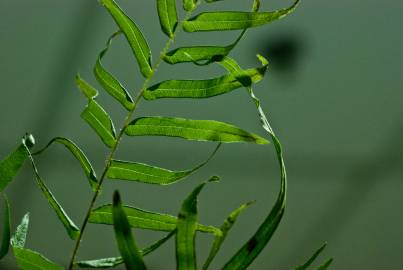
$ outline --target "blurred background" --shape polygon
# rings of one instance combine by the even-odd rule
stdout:
[[[302,1],[296,12],[282,20],[250,31],[232,54],[245,68],[259,65],[255,55],[260,52],[270,60],[271,66],[266,79],[254,88],[284,146],[289,178],[287,209],[279,228],[269,244],[249,269],[290,269],[301,263],[327,240],[328,246],[317,265],[332,256],[336,259],[331,269],[401,269],[403,244],[403,121],[403,42],[401,14],[403,3],[399,1]],[[87,102],[75,86],[74,77],[78,72],[100,90],[99,101],[113,118],[116,128],[121,126],[125,112],[115,100],[102,91],[92,75],[92,68],[109,35],[116,30],[116,26],[105,10],[96,1],[0,0],[0,158],[4,157],[18,145],[25,132],[33,133],[40,148],[56,135],[71,138],[85,151],[100,175],[108,151],[96,135],[79,116]],[[185,181],[169,186],[161,187],[121,181],[106,181],[104,190],[97,204],[111,202],[112,191],[116,188],[120,190],[125,203],[146,209],[176,215],[183,199],[196,184],[215,174],[222,176],[222,182],[208,186],[200,196],[200,222],[219,226],[227,214],[244,202],[258,200],[255,204],[239,218],[211,269],[219,269],[255,231],[272,207],[279,189],[279,172],[272,145],[226,144],[209,165]],[[26,164],[7,192],[12,204],[13,226],[17,224],[28,210],[31,214],[28,247],[65,266],[74,245],[35,184],[30,166]],[[204,100],[163,100],[141,103],[137,115],[161,115],[225,121],[264,136],[256,110],[243,88],[226,95]],[[73,220],[80,225],[90,200],[91,191],[78,163],[62,146],[55,146],[38,158],[38,167],[45,181]],[[212,143],[201,143],[169,138],[138,138],[125,138],[116,156],[120,159],[143,162],[171,169],[187,169],[202,161],[216,146]],[[148,40],[155,60],[167,40],[160,30],[154,1],[136,1],[120,0],[120,4],[141,28]],[[104,60],[105,66],[119,78],[134,96],[143,81],[124,37],[118,37]],[[91,259],[118,255],[112,227],[100,225],[89,225],[79,253],[79,259]],[[217,76],[224,73],[217,65],[199,67],[189,64],[170,66],[162,64],[152,84],[165,79],[199,79]],[[192,34],[180,32],[174,46],[202,44],[209,45],[228,45],[239,32]],[[158,251],[145,258],[151,269],[175,269],[174,240],[170,241]],[[199,10],[249,10],[252,1],[228,0],[213,4],[203,4]],[[212,240],[211,236],[198,234],[199,262],[204,261]],[[164,234],[135,230],[141,247],[159,238]],[[263,1],[262,10],[272,10],[290,5],[291,1]],[[15,269],[13,258],[9,255],[0,265],[0,269]]]

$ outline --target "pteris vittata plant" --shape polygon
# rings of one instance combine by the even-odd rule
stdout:
[[[105,179],[118,179],[160,185],[169,185],[184,179],[208,163],[218,150],[222,143],[246,142],[264,145],[270,143],[266,139],[226,123],[209,120],[196,120],[158,116],[134,117],[139,102],[167,98],[183,98],[202,99],[224,94],[239,88],[246,89],[252,101],[256,106],[262,125],[274,147],[280,167],[280,190],[276,202],[256,232],[221,269],[246,269],[261,252],[270,240],[281,220],[285,210],[287,181],[282,147],[260,105],[259,99],[253,93],[252,86],[262,79],[268,67],[268,61],[258,54],[261,67],[244,69],[229,55],[243,37],[248,28],[264,25],[285,17],[295,9],[300,0],[296,0],[289,8],[268,12],[260,12],[260,0],[254,0],[252,10],[247,12],[222,11],[208,12],[193,15],[201,3],[196,0],[182,0],[186,15],[182,20],[178,19],[177,4],[175,0],[156,0],[160,24],[168,40],[157,61],[153,62],[147,41],[135,22],[127,16],[114,0],[100,0],[102,5],[115,21],[119,31],[112,34],[96,60],[94,74],[101,87],[127,110],[127,115],[121,128],[116,131],[109,115],[96,100],[98,91],[77,74],[76,81],[78,87],[89,101],[81,116],[110,150],[103,171],[97,176],[90,162],[81,149],[69,139],[58,137],[50,141],[43,149],[32,151],[35,141],[32,135],[26,134],[17,149],[0,163],[0,193],[5,190],[25,161],[29,160],[32,166],[36,182],[74,243],[72,255],[68,267],[106,268],[124,264],[127,269],[147,269],[143,257],[157,249],[169,239],[175,236],[177,269],[188,270],[197,268],[195,244],[196,233],[201,232],[213,234],[214,238],[210,252],[202,268],[207,269],[219,251],[223,242],[237,218],[251,203],[244,204],[230,214],[220,227],[202,225],[198,221],[197,197],[207,183],[218,180],[217,175],[197,186],[183,202],[177,216],[152,212],[129,206],[123,206],[118,191],[114,192],[112,204],[95,206]],[[72,221],[41,178],[35,163],[35,156],[42,153],[53,144],[62,144],[79,162],[93,191],[88,210],[80,227]],[[177,137],[189,140],[218,142],[217,147],[205,161],[192,169],[181,171],[174,171],[136,162],[118,160],[115,153],[123,136],[158,136]],[[5,209],[2,244],[0,250],[0,258],[4,257],[11,248],[20,269],[64,269],[63,267],[47,259],[38,253],[24,247],[28,229],[29,215],[25,215],[13,235],[11,234],[10,207],[7,198],[4,194]],[[133,95],[103,66],[102,60],[117,35],[123,35],[129,44],[144,79],[143,86]],[[122,256],[83,261],[76,260],[82,238],[88,223],[113,225],[118,248]],[[150,83],[159,66],[163,62],[173,65],[186,62],[201,66],[218,64],[226,70],[225,75],[213,79],[197,80],[168,80],[152,85]],[[227,46],[194,46],[171,49],[176,33],[181,30],[185,32],[220,31],[241,30],[238,38]],[[165,237],[144,249],[139,248],[132,233],[131,228],[162,231],[168,232]],[[326,246],[322,246],[307,262],[295,269],[306,269]],[[326,269],[332,260],[327,260],[319,269]],[[206,0],[208,4],[220,0]]]

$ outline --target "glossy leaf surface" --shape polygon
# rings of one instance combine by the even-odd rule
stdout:
[[[150,100],[161,98],[207,98],[227,93],[231,91],[242,87],[244,82],[238,78],[234,77],[231,73],[218,78],[203,80],[168,80],[152,86],[145,91],[143,95],[145,99]],[[263,77],[264,70],[260,68],[245,70],[243,74],[243,80],[252,83],[258,83]]]
[[[93,190],[96,190],[98,183],[95,171],[92,166],[90,162],[82,150],[72,141],[66,138],[60,137],[55,137],[42,149],[39,151],[35,153],[33,153],[33,155],[37,155],[42,153],[44,151],[54,143],[58,143],[62,145],[67,149],[69,150],[71,154],[75,157],[80,164],[89,182],[89,183]]]
[[[178,23],[178,17],[176,7],[176,1],[174,0],[157,0],[157,9],[161,27],[163,31],[168,37],[172,38],[174,35],[174,33]]]
[[[134,107],[133,99],[123,85],[108,71],[104,67],[102,63],[102,59],[107,52],[111,44],[113,39],[117,35],[121,32],[116,32],[107,41],[105,49],[101,51],[99,55],[94,68],[94,72],[95,76],[98,81],[107,92],[119,102],[130,112]]]
[[[78,73],[76,76],[76,84],[77,86],[85,96],[89,99],[93,99],[97,97],[98,95],[98,91],[81,77]]]
[[[179,171],[174,171],[145,164],[141,163],[129,162],[126,161],[112,160],[111,164],[108,169],[107,173],[107,177],[111,179],[119,179],[133,181],[137,181],[150,184],[164,185],[168,185],[176,182],[181,180],[185,178],[196,171],[201,168],[208,163],[218,150],[221,144],[219,144],[212,153],[205,161],[193,168],[189,170]]]
[[[231,142],[251,142],[259,144],[267,144],[268,141],[257,135],[245,131],[232,125],[221,122],[210,120],[194,120],[179,118],[157,117],[144,117],[136,119],[125,129],[125,133],[130,136],[159,136],[178,137],[190,140],[203,141],[216,141],[228,143]]]
[[[291,7],[271,12],[253,12],[231,11],[207,12],[202,13],[184,22],[183,25],[184,30],[188,32],[213,31],[241,30],[266,24],[267,24],[284,17],[293,11],[296,7],[299,1],[297,0]]]
[[[25,270],[64,270],[63,266],[58,265],[55,263],[46,258],[37,252],[33,251],[29,249],[14,247],[13,250],[14,255],[18,265],[20,269]]]
[[[92,128],[99,136],[104,143],[109,147],[113,147],[116,142],[115,133],[115,129],[111,119],[104,109],[94,100],[88,100],[88,104],[84,111],[82,112],[81,116]]]
[[[192,62],[197,65],[207,65],[211,63],[220,61],[231,52],[243,37],[247,30],[248,29],[244,29],[233,43],[227,46],[204,46],[182,47],[178,48],[171,51],[167,53],[162,57],[164,61],[170,64],[175,64],[179,63]],[[260,0],[254,0],[251,12],[257,12],[260,7]],[[205,1],[207,2],[217,2],[213,0],[211,1]]]
[[[206,61],[204,64],[210,63],[215,61],[219,61],[222,57],[228,55],[231,50],[232,50],[233,46],[231,45],[226,47],[214,46],[203,46],[185,47],[181,47],[171,51],[167,53],[163,56],[163,60],[169,64],[173,64],[189,62],[193,62],[202,65],[201,61]]]
[[[53,209],[59,219],[65,228],[70,238],[74,240],[78,238],[80,231],[64,210],[55,197],[43,181],[39,174],[39,173],[34,160],[31,154],[29,153],[29,156],[33,169],[37,185],[38,185],[49,204]],[[28,148],[26,148],[28,152]]]
[[[110,14],[113,18],[120,29],[124,34],[136,58],[140,68],[141,73],[147,78],[151,76],[152,72],[151,63],[151,52],[146,40],[138,27],[123,11],[117,4],[114,0],[101,0],[102,5],[108,10]]]
[[[177,217],[171,215],[153,212],[148,211],[134,207],[128,206],[121,206],[127,217],[129,224],[132,228],[136,228],[160,231],[172,231],[176,229],[177,223]],[[95,209],[91,212],[89,220],[90,223],[113,225],[112,205],[108,204],[103,206],[102,206]],[[197,224],[197,230],[202,232],[216,234],[220,234],[220,230],[212,226],[208,226]]]
[[[113,197],[113,205],[112,209],[113,219],[113,224],[116,238],[119,250],[121,254],[127,270],[142,270],[146,269],[141,253],[137,246],[132,234],[130,225],[124,210],[123,209],[119,193],[116,190]]]

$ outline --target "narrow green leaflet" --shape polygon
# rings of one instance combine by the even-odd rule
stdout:
[[[233,48],[232,44],[226,47],[214,46],[204,46],[182,47],[178,48],[171,51],[167,53],[163,56],[163,59],[166,63],[173,64],[188,62],[192,62],[200,65],[204,65],[208,64],[212,62],[218,61],[224,56],[228,55]],[[201,63],[201,61],[206,61],[205,63]]]
[[[163,31],[168,37],[173,38],[175,30],[178,24],[178,17],[176,7],[176,1],[174,0],[157,0],[157,9],[161,27]]]
[[[27,146],[32,147],[35,143],[34,137],[30,134],[26,134],[23,139],[23,143],[20,144],[17,149],[16,149],[4,159],[0,163],[0,192],[2,192],[7,186],[15,177],[28,157],[28,153],[24,144],[25,140]]]
[[[311,265],[316,259],[325,248],[327,244],[325,243],[317,250],[315,252],[305,263],[295,268],[295,270],[307,270],[310,265],[311,267]]]
[[[255,27],[270,23],[274,21],[282,18],[291,13],[296,7],[300,0],[296,0],[291,7],[271,12],[251,12],[231,11],[209,12],[204,12],[196,16],[191,18],[183,23],[183,27],[186,32],[215,31],[237,30],[241,30],[253,27]]]
[[[79,235],[80,231],[76,225],[74,223],[68,216],[64,210],[58,202],[52,193],[43,181],[39,174],[39,173],[34,160],[32,156],[29,152],[28,148],[26,148],[29,154],[29,158],[30,158],[34,173],[36,181],[39,187],[47,200],[49,204],[53,209],[66,230],[71,239],[76,240]]]
[[[99,136],[102,140],[108,147],[112,148],[116,142],[115,133],[115,129],[111,119],[102,107],[94,100],[89,99],[88,104],[84,111],[82,112],[81,116],[93,129]]]
[[[201,168],[205,165],[211,160],[218,150],[221,144],[218,145],[209,157],[203,162],[192,169],[188,170],[180,171],[173,171],[166,169],[148,165],[147,164],[130,162],[116,160],[112,160],[111,164],[108,169],[106,176],[111,179],[117,179],[133,181],[137,181],[150,184],[164,185],[168,185],[176,182],[185,178],[196,171]]]
[[[210,120],[193,120],[180,118],[158,117],[142,117],[134,120],[126,127],[125,132],[128,136],[159,136],[178,137],[190,140],[203,141],[216,141],[228,143],[231,142],[251,142],[259,144],[267,144],[268,141],[257,135],[245,131],[232,125],[221,122]]]
[[[331,264],[333,262],[333,258],[331,258],[328,260],[316,269],[319,270],[324,270],[328,269],[328,268]]]
[[[183,0],[183,8],[184,10],[189,12],[194,10],[197,6],[197,4],[198,0]]]
[[[26,214],[23,218],[20,224],[17,228],[15,233],[11,240],[11,244],[13,248],[13,252],[18,265],[20,269],[25,270],[63,270],[64,268],[52,262],[44,257],[38,253],[28,249],[24,249],[28,229],[29,221],[29,214]]]
[[[75,264],[82,268],[110,268],[115,267],[121,264],[123,264],[123,258],[119,256],[120,257],[114,257],[98,259],[93,260],[81,261],[80,261]],[[149,246],[145,248],[140,251],[143,256],[145,256],[149,254],[160,247],[163,244],[171,238],[176,232],[176,230],[172,231],[163,238],[155,242]]]
[[[111,0],[101,0],[102,5],[106,8],[117,24],[122,32],[123,32],[136,58],[140,68],[141,73],[147,78],[149,78],[153,72],[151,66],[151,52],[146,40],[138,27],[122,10],[115,1]]]
[[[204,46],[182,47],[178,48],[171,51],[167,53],[163,56],[163,59],[166,63],[173,64],[189,62],[193,62],[194,64],[203,66],[211,63],[220,61],[232,51],[232,50],[239,42],[243,37],[247,30],[248,29],[244,29],[233,43],[227,46]],[[260,7],[260,0],[254,0],[253,3],[252,12],[257,12]]]
[[[4,196],[4,208],[3,225],[2,240],[0,250],[0,260],[5,256],[6,256],[9,250],[11,235],[11,222],[10,209],[10,205],[6,195],[2,195]]]
[[[137,228],[144,229],[160,231],[166,231],[170,232],[176,229],[177,223],[177,218],[171,215],[147,211],[145,210],[129,206],[123,206],[122,208],[125,213],[130,226],[133,228]],[[91,211],[89,219],[89,223],[112,225],[113,223],[113,209],[112,205],[108,204],[99,207]],[[201,232],[207,233],[211,233],[215,235],[220,235],[221,233],[219,229],[215,227],[197,224],[197,230]]]
[[[63,266],[58,265],[36,252],[31,250],[22,248],[14,247],[13,250],[14,255],[16,259],[18,265],[20,269],[25,270],[64,270]]]
[[[197,203],[199,194],[207,182],[204,182],[196,187],[190,194],[183,202],[180,210],[178,216],[178,220],[176,238],[176,254],[177,270],[192,270],[197,269],[196,253],[195,246],[195,242],[198,218],[198,210]],[[216,175],[209,180],[209,182],[220,180]]]
[[[207,98],[227,93],[231,91],[243,87],[243,82],[231,74],[229,74],[218,78],[203,80],[170,80],[159,83],[147,89],[143,95],[145,99],[150,100],[161,98]],[[256,83],[262,80],[265,69],[261,68],[257,68],[244,71],[243,78],[249,82]]]
[[[246,85],[247,90],[258,111],[263,129],[269,134],[275,147],[277,159],[278,159],[280,170],[280,191],[276,202],[266,218],[255,233],[239,250],[226,264],[223,269],[226,270],[238,270],[247,268],[261,252],[270,240],[277,228],[281,220],[285,210],[286,201],[287,177],[285,165],[283,157],[283,152],[281,144],[274,132],[261,106],[258,98],[254,94],[251,86]],[[239,65],[235,65],[235,61],[231,59],[226,59],[229,60],[221,64],[236,76],[241,76],[242,72]],[[262,64],[267,64],[267,60],[262,57],[258,57]]]
[[[137,246],[132,234],[130,225],[122,205],[119,193],[116,190],[113,197],[113,206],[112,210],[115,235],[117,241],[118,247],[123,259],[127,270],[141,270],[146,269],[141,253]]]
[[[76,77],[76,84],[77,86],[88,99],[93,99],[98,96],[98,91],[81,77],[80,74],[77,74]]]
[[[247,203],[242,205],[238,208],[232,212],[230,214],[226,219],[220,228],[222,234],[216,236],[211,249],[208,257],[203,266],[203,270],[208,269],[209,266],[213,260],[216,256],[221,247],[221,246],[225,239],[228,233],[236,221],[239,215],[245,210],[252,204],[255,202],[249,202]]]
[[[60,137],[55,137],[42,149],[34,153],[33,154],[33,155],[37,155],[42,153],[43,152],[54,143],[58,143],[62,145],[69,150],[72,155],[78,160],[86,175],[90,185],[94,191],[95,191],[98,185],[98,183],[95,171],[92,166],[88,159],[81,149],[72,141],[66,138]]]
[[[112,42],[113,38],[121,33],[120,31],[113,34],[107,41],[105,49],[101,51],[99,55],[94,68],[94,72],[95,76],[98,81],[107,92],[119,102],[129,111],[133,110],[134,106],[133,100],[129,93],[124,87],[111,73],[106,70],[102,64],[102,59],[107,52]]]

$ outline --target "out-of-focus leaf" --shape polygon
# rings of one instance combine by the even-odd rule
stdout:
[[[283,157],[283,152],[281,144],[274,132],[266,116],[261,107],[259,99],[254,94],[251,86],[247,84],[245,86],[251,97],[258,111],[262,126],[270,136],[273,142],[276,151],[276,155],[279,163],[280,171],[280,191],[275,204],[266,218],[255,233],[238,251],[226,264],[223,269],[226,270],[239,270],[247,268],[261,252],[270,240],[277,228],[281,220],[284,213],[286,202],[287,178],[285,165]],[[235,60],[227,58],[225,62],[221,63],[231,73],[238,77],[243,72],[240,67],[236,64]],[[260,56],[259,59],[264,65],[267,65],[267,60]]]
[[[61,222],[65,228],[70,238],[74,240],[78,238],[80,231],[78,228],[65,212],[52,193],[43,181],[39,174],[39,173],[34,160],[32,156],[29,152],[28,148],[26,148],[29,154],[29,158],[30,158],[34,173],[36,181],[39,187],[47,200],[49,204],[53,209]]]
[[[83,169],[86,175],[90,185],[94,191],[95,191],[98,185],[98,183],[95,171],[92,166],[88,159],[81,149],[72,141],[66,138],[60,137],[55,137],[42,149],[34,153],[33,154],[33,155],[37,155],[42,153],[44,151],[54,143],[58,143],[66,147],[71,153],[78,161]]]
[[[77,86],[88,99],[93,99],[97,97],[98,95],[98,91],[81,77],[78,73],[76,76],[76,84]]]
[[[80,261],[76,263],[77,266],[81,268],[110,268],[115,267],[121,264],[123,264],[123,258],[119,256],[120,257],[113,257],[105,258],[90,260]]]
[[[327,244],[325,243],[317,250],[315,252],[305,263],[295,268],[295,270],[304,270],[308,269],[308,268],[316,259],[325,248]]]
[[[123,260],[128,270],[141,270],[146,269],[141,253],[137,246],[132,234],[130,225],[122,205],[119,193],[115,190],[113,198],[113,205],[112,210],[115,235],[120,253],[121,253]]]
[[[123,258],[119,256],[120,257],[114,257],[98,259],[93,260],[81,261],[80,261],[75,264],[82,268],[110,268],[115,267],[121,264],[123,264]],[[160,247],[163,244],[171,238],[176,232],[177,231],[172,231],[163,238],[155,242],[149,246],[140,251],[141,253],[144,257]]]
[[[10,208],[10,204],[5,194],[4,197],[4,208],[3,225],[2,240],[0,250],[0,260],[8,253],[10,244],[11,234],[11,225]]]
[[[197,4],[198,0],[183,0],[183,6],[184,10],[190,12],[188,11],[193,11],[197,6]]]
[[[120,179],[124,180],[137,181],[150,184],[164,185],[168,185],[176,182],[185,178],[196,171],[201,168],[209,162],[213,157],[218,150],[221,144],[218,145],[209,157],[204,161],[200,164],[193,168],[189,170],[179,171],[173,171],[166,169],[148,165],[147,164],[130,162],[116,160],[112,160],[111,164],[108,169],[107,173],[107,177],[111,179]]]
[[[29,221],[29,213],[26,213],[22,219],[20,224],[17,227],[15,232],[10,241],[10,243],[13,247],[17,247],[22,248],[25,246],[26,239],[28,231]]]
[[[227,93],[231,91],[243,87],[245,82],[252,83],[257,83],[262,79],[266,68],[255,68],[251,69],[245,70],[243,74],[243,81],[235,77],[231,74],[225,75],[217,78],[204,80],[168,80],[157,84],[148,88],[143,95],[145,99],[150,100],[161,98],[207,98]]]
[[[110,72],[106,70],[102,64],[102,59],[108,51],[114,37],[120,34],[120,31],[113,34],[107,41],[105,49],[101,51],[99,55],[94,68],[94,72],[95,76],[98,81],[107,92],[119,102],[129,111],[133,110],[134,106],[133,99],[125,88]]]
[[[88,104],[84,111],[82,112],[81,116],[93,129],[99,136],[102,140],[108,147],[112,148],[116,142],[115,133],[115,129],[111,119],[102,107],[94,100],[88,100]]]
[[[203,269],[208,269],[209,266],[217,254],[229,231],[237,220],[238,216],[254,202],[251,202],[244,204],[232,212],[230,214],[226,219],[220,228],[222,234],[220,235],[216,235],[216,236],[211,249],[208,257],[206,261],[203,266]]]
[[[204,182],[196,187],[188,196],[183,202],[180,210],[178,216],[177,230],[176,237],[176,254],[177,270],[188,270],[197,269],[196,253],[195,248],[195,240],[197,227],[198,217],[198,208],[197,203],[199,194],[207,182]],[[209,182],[220,180],[216,175],[209,180]]]
[[[183,27],[186,32],[215,31],[240,30],[263,25],[282,18],[291,13],[296,7],[300,0],[296,0],[293,5],[288,8],[270,12],[252,12],[230,11],[208,12],[204,12],[196,16],[191,18],[183,23]]]
[[[18,265],[20,269],[25,270],[63,270],[64,268],[52,262],[38,253],[28,249],[24,248],[28,230],[29,220],[29,214],[27,213],[23,218],[21,222],[11,240],[11,244],[13,248],[13,252]]]
[[[108,10],[110,14],[113,18],[120,29],[124,34],[136,58],[140,68],[141,73],[147,78],[149,78],[153,72],[151,66],[151,52],[146,40],[138,27],[123,11],[117,4],[114,0],[101,0],[102,5]]]
[[[171,215],[152,212],[137,208],[129,206],[123,206],[122,208],[124,211],[128,220],[129,224],[132,228],[136,228],[160,231],[172,231],[176,229],[177,223],[177,218]],[[89,219],[89,223],[112,225],[113,223],[112,205],[107,204],[92,210]],[[197,224],[196,229],[201,232],[207,233],[211,233],[217,235],[221,233],[219,229],[215,227]]]
[[[35,138],[30,134],[26,134],[22,140],[23,142],[19,145],[17,149],[16,149],[4,159],[0,163],[0,192],[2,192],[7,186],[15,177],[28,157],[28,153],[24,145],[24,141],[27,146],[32,147],[35,143]]]
[[[168,37],[173,38],[174,34],[176,28],[178,23],[178,19],[176,7],[176,1],[174,0],[157,0],[157,9],[159,17],[161,27],[163,31]]]
[[[190,140],[203,141],[216,141],[228,143],[231,142],[250,142],[260,144],[267,144],[268,141],[257,135],[250,133],[232,125],[221,122],[210,120],[193,120],[180,118],[158,117],[142,117],[134,120],[125,128],[125,133],[130,136],[159,136],[178,137]]]
[[[333,262],[333,258],[331,258],[328,260],[316,269],[319,270],[324,270],[328,269],[328,268],[331,264]]]

